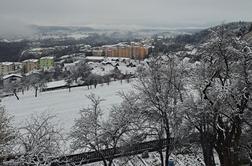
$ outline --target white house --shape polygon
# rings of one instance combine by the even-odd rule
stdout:
[[[12,84],[20,83],[22,78],[22,76],[17,74],[9,74],[11,75],[7,75],[3,76],[2,80],[3,78],[3,86],[5,87]]]

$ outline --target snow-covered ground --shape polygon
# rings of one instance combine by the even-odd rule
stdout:
[[[132,89],[132,85],[136,83],[133,79],[129,84],[124,81],[121,85],[120,81],[111,82],[109,86],[106,84],[102,85],[98,85],[96,89],[95,88],[89,89],[86,86],[82,87],[72,88],[70,93],[67,89],[56,90],[52,91],[39,93],[37,98],[34,97],[34,90],[27,91],[24,95],[18,94],[21,100],[17,100],[14,96],[3,98],[2,103],[5,107],[9,114],[14,115],[14,125],[18,127],[32,114],[39,114],[42,112],[47,112],[57,116],[57,119],[62,126],[65,133],[69,132],[74,123],[74,119],[79,118],[79,110],[85,107],[89,106],[90,102],[86,96],[92,93],[106,100],[102,102],[101,107],[103,111],[103,115],[104,119],[108,118],[109,114],[109,110],[113,104],[118,104],[123,100],[116,94],[121,91],[128,92]],[[149,158],[142,158],[141,154],[134,156],[115,159],[115,166],[125,165],[126,166],[151,166],[160,164],[159,155],[155,152],[149,154]],[[172,155],[171,157],[173,158],[177,166],[187,166],[191,165],[198,166],[203,166],[202,158],[198,156],[192,155]],[[62,81],[48,83],[50,87],[53,86],[64,83]],[[95,163],[89,164],[86,166],[98,166],[102,165],[102,162]],[[69,141],[65,146],[68,147],[69,145]]]
[[[121,91],[126,92],[132,90],[132,85],[134,81],[127,84],[125,80],[121,85],[120,81],[115,82],[111,82],[109,86],[106,84],[102,85],[98,85],[96,89],[95,88],[89,89],[86,86],[82,87],[72,88],[70,93],[67,89],[63,89],[54,91],[44,92],[39,93],[37,98],[34,97],[34,90],[27,91],[24,95],[18,94],[21,100],[17,100],[14,96],[3,98],[2,103],[5,107],[9,114],[14,115],[14,125],[18,126],[26,119],[32,114],[38,114],[42,112],[47,112],[57,116],[58,119],[65,131],[68,132],[74,123],[74,119],[79,118],[79,110],[85,107],[89,106],[90,102],[85,95],[92,93],[106,100],[101,103],[101,107],[103,111],[103,115],[104,119],[108,118],[109,114],[109,110],[113,104],[118,104],[123,100],[116,94]]]
[[[112,58],[106,58],[101,62],[89,62],[89,66],[93,69],[92,72],[93,73],[99,75],[103,75],[110,74],[113,69],[117,66],[117,67],[121,72],[123,74],[134,74],[136,71],[138,66],[146,65],[144,61],[139,61],[127,58],[118,58],[114,57],[114,59]],[[96,58],[102,58],[100,57],[93,57]],[[115,59],[118,59],[118,61],[115,61]]]
[[[49,82],[46,84],[46,88],[52,88],[56,87],[65,86],[67,84],[65,80],[62,80],[58,81]]]
[[[160,165],[160,161],[159,154],[155,152],[151,152],[153,153],[149,153],[149,157],[147,158],[143,158],[140,154],[135,156],[123,157],[119,158],[114,160],[114,166],[123,166],[121,165],[128,166],[155,166]],[[172,158],[176,166],[204,166],[203,159],[202,161],[202,156],[192,155],[182,155],[180,154],[176,155],[172,154],[170,157],[171,160]],[[87,166],[101,166],[104,164],[101,162],[97,162],[95,163],[85,165]]]

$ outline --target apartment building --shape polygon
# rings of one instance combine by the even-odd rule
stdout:
[[[0,75],[5,75],[11,73],[15,71],[15,64],[12,62],[1,62],[0,65]]]
[[[27,60],[26,60],[22,62],[23,68],[24,73],[28,73],[34,70],[38,70],[39,68],[39,61],[36,59],[29,59]]]
[[[39,59],[39,68],[45,70],[47,70],[53,67],[54,67],[54,57],[48,56],[47,57],[43,57]]]
[[[138,43],[131,43],[130,45],[123,43],[118,43],[120,44],[113,45],[109,45],[103,46],[103,49],[106,57],[121,57],[137,59],[142,59],[146,58],[149,53],[149,47],[143,45]]]

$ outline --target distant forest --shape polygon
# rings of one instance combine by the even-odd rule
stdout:
[[[22,41],[20,42],[9,42],[11,43],[5,42],[0,42],[0,62],[9,61],[13,62],[15,61],[19,61],[19,56],[26,47],[27,49],[28,43],[28,41]]]
[[[64,46],[69,45],[67,46],[72,46],[70,50],[63,50],[54,54],[58,57],[70,53],[72,53],[74,49],[72,49],[75,45],[80,44],[87,44],[93,46],[91,47],[99,46],[107,44],[114,44],[120,42],[128,42],[137,40],[133,34],[129,34],[121,36],[121,35],[115,32],[115,33],[109,35],[109,36],[102,34],[93,33],[89,34],[89,37],[82,39],[78,40],[69,38],[65,38],[65,40],[52,39],[38,40],[39,44],[38,48],[39,47],[45,47]],[[153,44],[160,52],[174,52],[179,51],[184,49],[186,44],[198,45],[199,44],[207,39],[211,31],[218,29],[219,26],[214,26],[216,27],[209,28],[193,34],[191,35],[186,34],[182,35],[178,35],[177,37],[173,38],[169,38],[159,41],[155,40]],[[30,58],[36,58],[31,55],[29,56],[21,57],[21,53],[26,49],[32,46],[31,43],[33,41],[23,40],[19,42],[0,42],[0,62],[9,61],[11,62],[18,61]],[[244,32],[242,31],[252,31],[252,26],[251,22],[234,22],[223,25],[228,30],[232,30],[239,34]],[[39,31],[47,31],[46,27],[42,27]],[[171,43],[168,45],[163,43]],[[57,30],[57,26],[55,29]]]
[[[100,35],[96,33],[92,34],[88,37],[83,39],[78,40],[71,38],[66,38],[63,40],[53,39],[36,40],[40,44],[38,45],[32,46],[32,41],[25,40],[18,42],[0,42],[0,62],[4,62],[7,61],[9,62],[20,61],[31,58],[38,58],[38,57],[31,55],[29,55],[21,56],[22,51],[27,50],[25,49],[36,47],[40,47],[44,48],[58,46],[71,46],[68,48],[64,49],[60,51],[59,50],[55,50],[54,55],[57,57],[73,53],[78,53],[78,50],[76,50],[75,46],[79,44],[84,44],[91,45],[92,47],[105,45],[106,44],[115,44],[121,42],[128,42],[133,40],[134,39],[128,38],[124,39],[123,37],[117,38],[104,35]],[[49,56],[45,54],[44,56]]]

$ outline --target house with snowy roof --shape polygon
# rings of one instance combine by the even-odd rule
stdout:
[[[5,87],[12,84],[20,83],[22,78],[22,76],[18,74],[8,74],[10,75],[6,75],[2,77],[3,82],[3,86]]]

